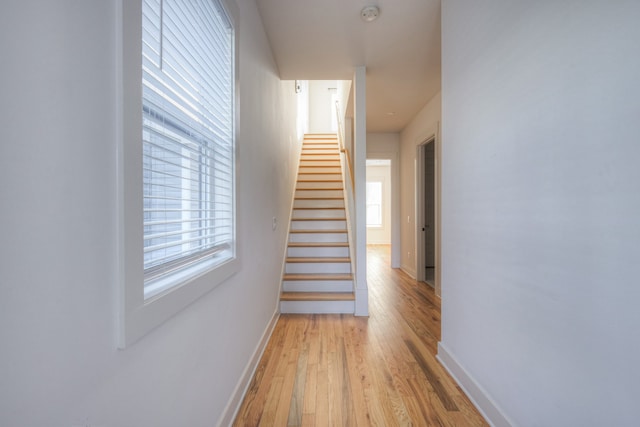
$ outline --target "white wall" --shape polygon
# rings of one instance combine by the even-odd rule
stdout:
[[[338,83],[334,80],[311,80],[309,83],[309,133],[327,133],[336,132],[336,130],[332,130],[332,121],[335,115],[335,107],[332,103],[332,95],[337,93]]]
[[[298,144],[295,134],[295,97],[293,82],[281,83],[253,0],[238,0],[240,23],[241,128],[238,143],[238,222],[239,254],[243,266],[237,275],[122,352],[116,349],[117,290],[116,193],[115,1],[4,2],[0,19],[0,51],[3,61],[0,85],[3,132],[0,147],[0,231],[3,243],[0,250],[0,426],[211,426],[217,423],[261,337],[277,308],[281,267]],[[272,233],[271,216],[279,218],[279,228]]]
[[[639,1],[612,1],[513,2],[505,0],[490,0],[479,3],[455,0],[443,2],[443,128],[442,345],[438,353],[474,393],[499,426],[509,419],[518,426],[630,426],[638,424],[637,403],[640,392],[640,322],[639,251],[640,233],[640,98]]]
[[[423,143],[428,139],[436,136],[441,118],[441,95],[437,94],[422,109],[403,130],[400,135],[401,171],[400,220],[401,228],[401,268],[411,276],[416,278],[416,223],[415,219],[416,209],[415,203],[416,199],[416,164],[417,146]]]
[[[382,224],[378,227],[367,226],[367,244],[391,245],[391,167],[390,162],[386,165],[371,165],[367,164],[366,169],[366,177],[367,183],[372,182],[377,182],[381,183],[382,199]]]

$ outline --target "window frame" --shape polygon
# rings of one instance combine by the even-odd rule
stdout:
[[[117,105],[116,117],[119,137],[116,159],[118,180],[118,277],[120,285],[118,299],[119,312],[118,347],[123,349],[132,344],[189,305],[221,284],[240,269],[239,251],[237,234],[235,240],[235,258],[209,269],[199,272],[166,291],[145,300],[144,294],[143,239],[142,114],[142,4],[143,0],[134,1],[121,0],[117,1],[118,27],[116,31],[117,85],[116,89]],[[237,7],[233,0],[219,0],[228,16],[234,32],[234,125],[234,194],[237,187],[237,158],[239,111],[239,31]],[[234,196],[235,226],[238,230],[237,203]]]

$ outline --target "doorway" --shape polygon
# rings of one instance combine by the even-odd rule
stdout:
[[[387,159],[366,159],[366,213],[367,235],[367,244],[386,245],[391,245],[391,193],[390,189],[391,175],[391,161]]]
[[[440,296],[439,276],[439,198],[438,151],[437,142],[435,136],[426,140],[417,147],[416,160],[416,254],[416,270],[417,280],[425,282],[436,289],[436,293]]]
[[[400,179],[398,152],[369,152],[367,155],[367,181],[376,181],[381,182],[380,186],[385,194],[382,195],[383,205],[379,211],[374,203],[368,203],[373,200],[367,200],[368,205],[367,209],[372,211],[371,223],[375,227],[368,227],[367,231],[368,243],[382,243],[390,242],[391,248],[390,260],[392,268],[400,268],[400,262],[401,249],[400,240],[400,202],[399,198],[400,194],[399,185]],[[382,228],[376,229],[373,221],[376,217],[375,212],[380,212],[382,216],[381,221]],[[385,173],[372,173],[376,169],[384,169]],[[376,184],[373,184],[370,189],[375,190]],[[380,175],[385,177],[380,179]],[[383,228],[386,228],[382,234]],[[377,239],[386,239],[383,241]],[[375,168],[379,166],[382,168]]]

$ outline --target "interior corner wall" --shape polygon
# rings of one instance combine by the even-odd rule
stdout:
[[[343,118],[348,116],[348,111],[353,109],[353,106],[349,106],[350,99],[352,99],[352,80],[337,80],[337,97],[339,101],[340,105],[340,116]],[[350,113],[352,114],[352,110]]]
[[[295,125],[296,99],[293,82],[281,82],[254,1],[238,1],[239,16],[240,128],[238,136],[237,202],[239,257],[243,267],[237,274],[125,350],[116,350],[118,299],[117,181],[116,156],[117,139],[116,56],[117,1],[78,1],[39,2],[35,10],[30,2],[13,1],[3,6],[0,22],[0,53],[3,59],[0,112],[4,119],[0,158],[0,231],[3,241],[0,259],[0,426],[103,426],[210,427],[219,421],[262,337],[276,313],[288,218],[299,148]],[[272,231],[272,217],[277,217],[279,227]]]
[[[400,220],[401,254],[400,263],[402,270],[414,278],[416,277],[416,236],[417,228],[415,215],[416,211],[416,166],[417,146],[438,134],[441,117],[441,94],[437,93],[422,109],[403,130],[400,135],[400,162],[401,166],[400,185],[401,189],[400,200]]]
[[[640,196],[640,100],[639,1],[613,1],[514,2],[506,0],[475,2],[453,0],[442,2],[442,123],[442,339],[439,354],[496,425],[541,426],[630,426],[638,424],[637,399],[640,394],[639,281]]]
[[[332,119],[336,113],[335,109],[332,105],[332,95],[337,94],[338,84],[336,80],[311,80],[309,83],[309,133],[329,133],[336,132],[331,130]]]

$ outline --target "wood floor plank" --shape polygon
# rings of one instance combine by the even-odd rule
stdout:
[[[282,362],[276,372],[276,377],[282,377],[282,382],[274,413],[274,425],[286,425],[288,419],[294,386],[297,372],[298,360],[300,352],[299,329],[302,318],[290,323],[284,345],[285,352],[283,354]]]
[[[364,379],[361,369],[364,365],[364,360],[361,354],[361,343],[359,338],[362,337],[362,325],[365,324],[367,319],[361,318],[353,318],[348,320],[344,330],[345,332],[344,344],[345,350],[345,369],[349,384],[348,397],[352,402],[355,418],[355,425],[362,426],[366,426],[370,424],[370,419],[369,410],[365,400],[363,383]]]
[[[312,315],[284,314],[280,317],[235,419],[234,426],[399,426],[482,427],[488,425],[470,401],[436,359],[437,344],[440,339],[440,301],[430,286],[412,279],[402,272],[389,268],[389,247],[371,246],[368,255],[368,272],[370,317],[364,318],[347,315]]]
[[[316,426],[321,427],[329,426],[329,407],[328,384],[328,356],[327,345],[326,320],[324,316],[318,316],[318,324],[320,328],[320,334],[319,339],[320,343],[318,355],[316,391],[315,414],[315,422]]]
[[[310,344],[307,340],[304,344],[297,363],[295,378],[295,382],[291,399],[290,404],[287,426],[297,426],[302,425],[303,411],[305,390],[308,368],[308,360]]]

